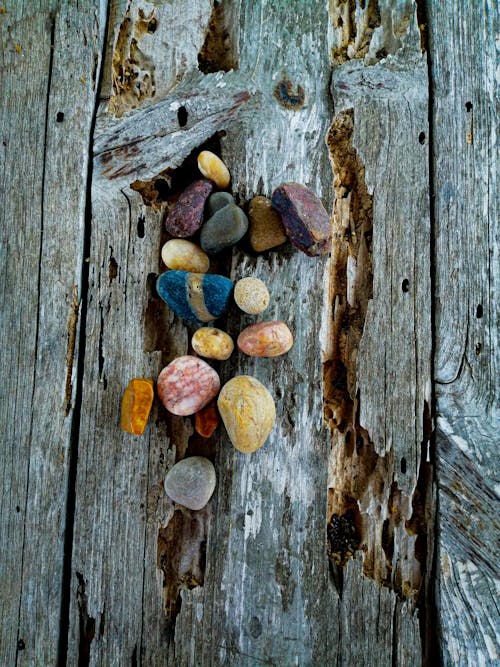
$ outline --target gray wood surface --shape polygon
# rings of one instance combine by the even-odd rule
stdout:
[[[499,28],[496,2],[414,3],[410,0],[250,2],[243,0],[89,0],[77,2],[0,2],[0,57],[1,337],[2,502],[0,508],[0,664],[10,665],[340,665],[494,665],[499,658],[498,585],[498,265],[495,38]],[[211,269],[234,278],[255,274],[266,282],[273,298],[265,319],[284,319],[296,335],[293,350],[282,359],[253,359],[237,353],[219,368],[223,382],[238,372],[256,375],[275,395],[278,419],[267,445],[249,457],[234,451],[221,427],[208,442],[195,434],[191,418],[173,417],[156,402],[145,435],[139,438],[120,431],[120,396],[131,377],[156,377],[166,363],[189,350],[190,332],[155,294],[165,214],[184,185],[198,176],[193,157],[202,146],[220,151],[232,173],[232,190],[240,205],[290,179],[311,186],[332,213],[332,256],[311,260],[287,245],[256,257],[244,243],[214,262]],[[212,501],[199,513],[176,506],[164,494],[162,479],[176,461],[194,454],[204,454],[215,462],[219,482]],[[254,319],[233,308],[220,324],[234,337]]]
[[[435,241],[435,367],[437,410],[437,457],[439,484],[440,531],[437,549],[440,572],[437,603],[440,614],[443,665],[497,664],[500,659],[499,570],[500,555],[499,528],[500,467],[499,462],[500,429],[499,262],[498,133],[499,113],[498,81],[493,74],[498,65],[498,45],[494,42],[500,28],[498,3],[453,2],[446,8],[439,3],[431,3],[429,14],[433,97],[433,146]]]

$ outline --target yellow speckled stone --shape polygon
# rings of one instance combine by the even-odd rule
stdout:
[[[209,151],[202,151],[198,157],[198,167],[201,173],[207,178],[214,182],[218,187],[223,189],[229,186],[230,180],[230,173],[223,161],[215,154]]]
[[[217,403],[220,414],[232,443],[237,450],[244,453],[252,453],[261,447],[267,439],[273,427],[276,415],[274,400],[266,387],[256,379],[250,376],[243,375],[234,377],[225,384],[219,395]]]
[[[234,344],[232,338],[226,333],[220,329],[209,327],[202,327],[195,332],[192,338],[192,346],[195,352],[201,356],[207,358],[219,360],[227,360],[231,355],[234,349]]]
[[[234,298],[236,303],[240,309],[249,314],[260,314],[265,310],[269,304],[270,296],[267,288],[263,281],[257,278],[249,277],[238,280],[235,286],[234,293]]]
[[[200,248],[192,242],[182,239],[172,239],[164,244],[161,253],[162,260],[168,268],[175,270],[180,270],[197,273],[207,273],[210,263],[207,254]]]

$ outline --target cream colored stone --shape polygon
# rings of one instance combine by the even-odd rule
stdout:
[[[180,270],[197,273],[207,273],[210,263],[208,256],[204,251],[192,242],[182,239],[172,239],[164,244],[161,253],[162,260],[167,267],[174,270]]]
[[[234,291],[234,298],[236,303],[240,309],[249,314],[259,314],[265,311],[269,304],[270,296],[267,288],[263,281],[257,278],[252,277],[248,277],[240,280],[236,283]]]
[[[211,327],[202,327],[195,332],[192,338],[191,344],[195,352],[201,356],[212,359],[221,360],[227,360],[231,355],[234,349],[234,344],[232,338],[226,333],[219,329]]]
[[[276,415],[274,400],[267,388],[254,377],[241,375],[234,377],[225,384],[220,393],[217,404],[222,419],[230,439],[235,448],[244,453],[252,453],[261,447],[267,439],[273,427]]]
[[[198,157],[198,167],[200,171],[204,176],[212,181],[220,188],[227,188],[230,182],[230,173],[223,161],[215,154],[209,151],[202,151]]]

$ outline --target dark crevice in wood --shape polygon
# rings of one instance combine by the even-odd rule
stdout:
[[[76,571],[76,576],[78,580],[77,598],[79,613],[79,632],[78,655],[78,667],[88,667],[90,664],[90,647],[95,635],[95,629],[96,623],[95,618],[89,616],[86,592],[86,586],[84,576],[80,573]]]
[[[88,155],[89,155],[86,184],[86,196],[82,245],[83,245],[81,273],[80,327],[78,337],[78,351],[75,394],[71,426],[66,503],[64,524],[65,528],[64,537],[64,551],[62,575],[62,587],[59,637],[57,651],[57,667],[64,667],[67,663],[71,595],[74,590],[73,586],[72,567],[74,527],[76,496],[76,482],[82,406],[84,366],[86,343],[86,329],[89,288],[89,263],[87,259],[90,255],[92,223],[92,205],[91,192],[93,169],[92,153],[93,139],[103,71],[100,66],[98,80],[96,86],[94,106],[89,132]],[[104,34],[108,35],[110,3],[109,2],[105,19]],[[104,61],[104,47],[100,63]]]
[[[73,389],[72,378],[74,362],[74,357],[76,349],[76,337],[78,325],[79,307],[78,286],[73,284],[72,299],[68,318],[67,329],[68,335],[66,359],[67,359],[66,385],[65,390],[65,416],[69,416],[72,406],[72,393]]]
[[[235,25],[234,21],[228,12],[228,7],[229,3],[222,0],[223,1],[214,3],[203,45],[198,55],[198,67],[201,72],[205,74],[223,71],[238,70],[238,59],[234,35]]]

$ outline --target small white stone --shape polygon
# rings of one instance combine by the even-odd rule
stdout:
[[[257,278],[249,277],[240,280],[236,283],[234,291],[234,298],[236,303],[240,309],[249,314],[256,315],[265,311],[269,304],[270,296],[267,288],[263,281]]]

